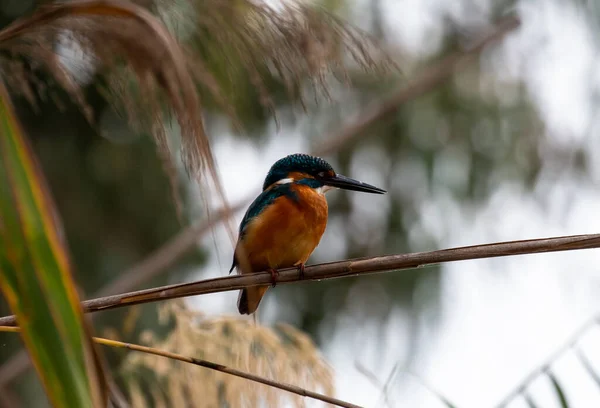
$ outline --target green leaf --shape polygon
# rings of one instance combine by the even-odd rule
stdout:
[[[551,382],[556,393],[557,397],[559,400],[562,408],[568,408],[569,406],[566,397],[562,388],[560,384],[554,374],[550,371],[548,371],[547,374]]]
[[[19,124],[4,84],[0,82],[0,286],[21,328],[21,335],[51,403],[57,407],[82,407],[105,406],[104,377],[83,318],[78,296],[71,275],[69,259],[60,231],[57,217],[42,174]]]

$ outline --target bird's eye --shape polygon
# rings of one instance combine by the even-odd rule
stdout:
[[[323,178],[325,176],[325,172],[321,171],[323,172],[319,172],[318,175],[317,173],[318,177]]]

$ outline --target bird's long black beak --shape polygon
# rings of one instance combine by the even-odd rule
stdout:
[[[326,185],[343,189],[362,192],[378,194],[383,194],[387,191],[371,185],[348,177],[338,174],[335,175],[335,176],[322,179],[321,181]]]

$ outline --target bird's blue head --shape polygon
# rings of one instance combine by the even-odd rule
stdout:
[[[282,184],[301,181],[308,181],[316,187],[328,186],[371,193],[382,194],[386,191],[362,182],[337,174],[333,169],[331,165],[321,158],[305,154],[298,153],[287,156],[274,163],[269,172],[263,184],[263,191],[277,183]]]

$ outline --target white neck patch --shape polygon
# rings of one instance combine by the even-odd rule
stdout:
[[[327,185],[323,185],[325,186],[319,187],[314,189],[317,193],[322,194],[324,195],[326,192],[337,188]],[[284,178],[279,180],[274,184],[278,185],[281,185],[293,183],[295,180],[292,178]]]
[[[285,179],[278,180],[275,184],[281,185],[282,184],[288,184],[293,182],[295,180],[292,178],[283,178]]]
[[[323,194],[323,196],[326,192],[330,190],[334,189],[336,188],[328,185],[324,185],[324,186],[316,188],[315,191],[316,191],[320,194]]]

